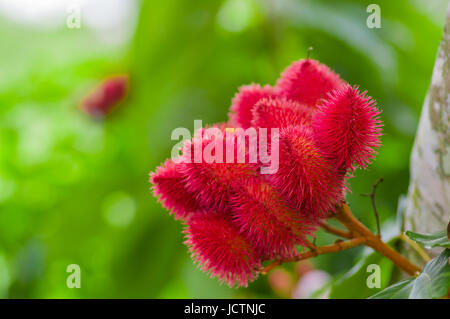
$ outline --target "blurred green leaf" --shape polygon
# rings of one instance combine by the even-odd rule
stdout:
[[[439,298],[448,294],[450,286],[450,267],[449,263],[450,253],[450,249],[445,249],[440,255],[434,258],[426,264],[421,274],[417,278],[413,278],[399,282],[370,297],[370,299],[422,299]]]
[[[388,259],[377,252],[373,252],[362,258],[352,269],[350,269],[347,273],[340,277],[332,284],[330,294],[330,299],[351,299],[366,298],[373,294],[375,290],[380,292],[383,288],[387,287],[391,279],[394,264]],[[372,273],[368,272],[368,266],[374,264],[378,265],[380,270],[380,288],[370,288],[367,284],[367,278]],[[395,240],[391,240],[389,244],[395,244]]]
[[[0,20],[0,74],[0,278],[0,296],[13,298],[160,297],[275,297],[264,276],[245,289],[229,289],[196,268],[188,258],[180,227],[155,200],[149,190],[148,173],[169,156],[174,142],[170,140],[170,132],[177,127],[192,128],[194,119],[201,119],[204,124],[226,120],[232,97],[239,86],[251,82],[273,84],[283,69],[293,61],[305,57],[307,47],[314,46],[312,57],[328,65],[350,83],[358,84],[376,99],[383,111],[384,130],[383,145],[375,162],[367,171],[358,170],[348,183],[354,193],[347,198],[364,223],[373,228],[375,224],[366,199],[358,195],[371,190],[373,181],[383,174],[385,182],[376,194],[381,220],[388,220],[396,209],[398,196],[406,191],[409,180],[409,155],[424,96],[428,88],[448,1],[380,0],[383,28],[368,30],[365,25],[367,0],[262,1],[250,0],[174,0],[169,2],[139,1],[140,11],[133,40],[119,46],[104,44],[91,29],[43,28],[12,23],[2,16]],[[94,121],[78,110],[79,101],[104,77],[117,72],[128,72],[131,78],[129,99],[110,117],[102,121]],[[319,268],[329,272],[339,283],[341,274],[354,265],[354,259],[359,249],[320,257],[315,260]],[[67,264],[78,263],[82,270],[82,289],[68,289],[65,284]],[[365,268],[361,266],[349,280],[348,292],[342,284],[342,296],[365,286]],[[379,261],[382,268],[382,286],[389,277],[390,262],[373,255],[368,261]],[[370,293],[364,289],[360,298]]]
[[[411,279],[404,280],[392,285],[380,292],[370,297],[369,299],[408,299],[412,288],[411,286],[415,279],[413,278],[409,278]]]

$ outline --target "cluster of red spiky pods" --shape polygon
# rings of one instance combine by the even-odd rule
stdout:
[[[229,122],[211,126],[224,134],[230,128],[279,129],[278,169],[271,174],[261,175],[259,162],[254,163],[234,161],[226,162],[224,154],[217,154],[222,160],[213,162],[194,158],[195,150],[207,151],[211,141],[218,138],[203,129],[184,145],[181,161],[169,159],[151,175],[154,193],[166,209],[185,222],[186,243],[192,253],[193,259],[199,263],[202,269],[230,285],[246,286],[248,282],[256,278],[262,261],[274,258],[293,258],[298,254],[297,246],[308,246],[308,237],[317,229],[320,219],[330,217],[336,205],[344,200],[346,174],[357,166],[364,167],[372,160],[380,144],[381,124],[375,102],[357,87],[349,85],[326,66],[310,59],[296,61],[286,69],[274,87],[267,85],[262,87],[255,84],[241,87],[232,101]],[[229,139],[216,140],[226,148]],[[238,151],[232,156],[239,156]]]

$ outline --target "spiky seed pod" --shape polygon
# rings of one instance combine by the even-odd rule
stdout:
[[[128,75],[114,75],[116,76],[111,76],[102,81],[101,84],[94,88],[90,94],[83,99],[80,106],[82,109],[94,118],[102,118],[109,114],[115,106],[121,102],[125,97],[127,93],[129,84],[129,79]]]
[[[269,259],[276,257],[285,258],[291,258],[297,255],[296,245],[306,246],[308,240],[307,236],[312,234],[318,224],[314,218],[300,214],[287,204],[273,188],[259,177],[254,178],[242,179],[235,182],[236,191],[231,200],[231,206],[233,218],[233,222],[238,225],[242,233],[246,235],[264,258]]]
[[[201,269],[206,272],[210,273],[212,277],[218,277],[220,281],[224,282],[231,287],[235,285],[242,286],[247,286],[248,282],[256,279],[257,275],[256,270],[261,267],[259,256],[249,241],[241,234],[236,226],[231,222],[230,217],[225,214],[221,214],[209,212],[205,213],[194,214],[191,219],[187,222],[187,227],[184,232],[187,238],[185,244],[188,246],[194,261],[199,263]]]
[[[187,219],[191,213],[201,209],[199,202],[195,199],[195,195],[187,190],[185,187],[186,182],[185,177],[180,170],[181,164],[176,164],[170,159],[164,162],[161,166],[157,168],[155,172],[150,174],[150,180],[154,194],[159,200],[164,208],[168,209],[174,215],[176,219]]]
[[[228,211],[229,207],[229,198],[233,191],[232,184],[235,179],[257,175],[257,164],[249,163],[247,159],[244,163],[237,162],[243,152],[246,153],[246,148],[242,146],[243,141],[233,141],[224,135],[220,136],[212,134],[203,134],[203,137],[197,136],[190,141],[186,142],[183,149],[183,165],[180,169],[186,177],[186,188],[191,192],[196,194],[196,198],[206,210],[224,212]],[[206,151],[215,142],[222,145],[222,155],[207,162],[205,157]],[[231,161],[227,162],[227,150],[233,149]],[[200,162],[196,162],[196,153],[201,152],[201,154]],[[248,159],[248,156],[245,154],[241,156]],[[222,162],[216,162],[220,158]]]
[[[326,96],[326,93],[341,86],[345,83],[337,74],[332,71],[325,65],[319,63],[318,61],[310,59],[303,59],[293,63],[285,69],[280,78],[277,82],[275,88],[276,94],[309,106],[314,107],[320,99]]]
[[[251,126],[252,114],[252,108],[257,102],[263,98],[267,98],[274,97],[273,88],[268,85],[262,87],[258,84],[251,84],[249,85],[241,86],[232,101],[232,106],[231,104],[230,111],[231,111],[229,115],[230,121],[233,125],[238,127],[247,128]]]
[[[327,161],[315,143],[310,129],[303,126],[291,126],[280,130],[279,157],[279,166],[278,171],[273,174],[267,176],[268,180],[282,195],[290,203],[299,211],[304,214],[319,217],[326,217],[330,212],[334,211],[335,204],[343,200],[344,185],[343,178],[338,172],[334,165]]]
[[[366,95],[366,91],[361,93],[356,85],[352,87],[349,85],[341,89],[333,91],[320,107],[313,120],[313,127],[315,138],[329,159],[331,159],[340,170],[354,169],[355,163],[363,168],[370,164],[376,154],[376,150],[380,145],[380,139],[382,127],[382,123],[379,117],[380,111],[376,108],[376,103],[371,97]]]
[[[309,126],[312,120],[313,110],[306,106],[298,103],[294,101],[281,98],[264,98],[254,105],[252,112],[253,113],[252,126],[264,128],[281,128],[293,125],[304,125]]]

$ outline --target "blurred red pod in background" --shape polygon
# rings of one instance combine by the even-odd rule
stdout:
[[[124,100],[129,90],[129,76],[126,74],[116,75],[110,76],[105,79],[90,92],[81,102],[80,107],[91,116],[95,118],[102,118],[108,115],[118,104]]]

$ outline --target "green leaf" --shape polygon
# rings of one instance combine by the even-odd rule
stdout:
[[[411,279],[404,280],[396,283],[392,285],[378,293],[368,298],[371,299],[406,299],[409,297],[409,293],[411,289],[412,282],[416,279],[413,278],[409,278]]]
[[[362,298],[366,298],[375,292],[380,290],[388,285],[392,274],[393,264],[390,260],[384,257],[377,252],[373,252],[361,260],[342,277],[335,281],[332,286],[329,297],[332,299],[343,299]],[[365,282],[370,274],[367,270],[369,265],[376,264],[380,266],[381,274],[381,288],[369,288]]]
[[[425,273],[420,274],[415,280],[413,280],[410,286],[411,290],[409,294],[408,299],[431,299],[432,297],[432,282],[430,277],[429,275]]]
[[[332,283],[329,297],[332,299],[357,299],[366,298],[382,290],[388,286],[390,282],[394,266],[394,264],[387,258],[377,252],[367,248],[363,257],[346,273],[341,277]],[[399,229],[395,222],[389,221],[383,225],[382,234],[389,245],[395,245],[398,240]],[[368,288],[367,281],[369,275],[368,268],[370,264],[377,264],[380,268],[381,274],[380,272],[381,279],[380,288]]]
[[[423,275],[429,276],[431,281],[431,293],[433,298],[438,298],[443,296],[447,294],[450,287],[450,267],[449,263],[450,253],[450,249],[445,249],[440,255],[434,258],[429,262],[425,266],[423,271],[419,278]]]
[[[416,278],[411,278],[397,283],[370,297],[369,299],[424,299],[439,298],[447,295],[450,285],[450,264],[449,266],[450,249],[446,249],[439,255],[426,264],[421,274]]]
[[[431,234],[421,234],[410,231],[407,231],[406,234],[410,239],[418,243],[419,243],[428,248],[435,247],[443,247],[450,248],[450,241],[447,236],[447,232],[444,230],[439,232]]]
[[[379,291],[388,286],[394,265],[388,258],[386,258],[377,252],[372,252],[360,259],[359,262],[340,278],[333,282],[329,295],[330,299],[348,299],[367,298],[375,292]],[[374,264],[379,265],[380,269],[381,283],[380,288],[369,288],[367,284],[367,279],[370,274],[367,270],[369,265]],[[394,244],[397,240],[396,238],[389,241],[390,244]]]

